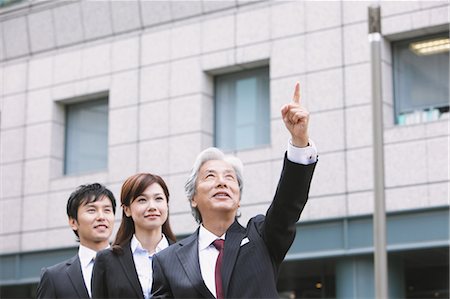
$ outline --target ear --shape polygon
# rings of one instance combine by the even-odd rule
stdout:
[[[73,219],[75,218],[69,217],[69,221],[68,219],[69,226],[73,229],[71,230],[77,231],[78,229],[78,224],[77,220]]]
[[[197,202],[195,200],[195,196],[191,201],[191,207],[196,208],[197,206]]]
[[[131,210],[129,206],[123,205],[122,207],[124,212],[127,217],[131,217]]]

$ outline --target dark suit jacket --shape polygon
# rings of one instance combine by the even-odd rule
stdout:
[[[221,273],[225,298],[279,298],[276,286],[279,267],[292,243],[296,233],[296,224],[307,200],[315,163],[310,165],[303,165],[290,162],[285,156],[284,165],[275,196],[265,216],[259,215],[251,219],[245,229],[236,221],[230,226],[226,233]],[[156,298],[214,298],[202,279],[199,263],[198,248],[198,230],[194,234],[155,255],[153,259],[153,280],[152,295]]]
[[[78,253],[77,255],[68,260],[47,268],[42,268],[41,277],[37,290],[37,298],[89,298],[88,292],[84,282]]]
[[[92,298],[139,298],[144,299],[142,289],[135,266],[133,256],[129,241],[123,248],[123,254],[114,253],[111,248],[98,252],[95,260],[92,277]]]

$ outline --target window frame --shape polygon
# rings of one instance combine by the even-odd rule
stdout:
[[[245,69],[235,72],[218,75],[214,77],[214,139],[213,137],[214,146],[218,147],[225,151],[233,151],[250,150],[269,146],[271,143],[271,130],[270,125],[271,121],[270,112],[270,70],[269,65],[262,66],[250,69]],[[236,133],[239,129],[234,118],[233,131],[234,135],[232,141],[223,142],[219,140],[221,133],[218,132],[219,128],[218,123],[222,117],[219,113],[218,101],[220,101],[219,93],[220,85],[223,84],[229,84],[234,86],[230,89],[235,93],[238,80],[250,79],[251,78],[256,78],[257,89],[255,97],[258,99],[262,98],[263,101],[267,101],[267,106],[265,107],[261,106],[261,111],[257,111],[267,115],[261,117],[267,118],[267,124],[264,124],[259,132],[255,132],[254,138],[264,140],[262,141],[255,141],[254,144],[246,146],[239,146]],[[267,86],[267,96],[259,96],[266,92],[260,87],[261,83]],[[233,107],[235,108],[238,102],[234,94],[233,101]],[[265,134],[262,130],[267,130]],[[231,142],[233,146],[228,146]],[[263,134],[266,136],[258,136]]]
[[[445,37],[449,37],[449,31],[442,31],[436,33],[416,36],[403,39],[397,40],[391,42],[392,64],[392,77],[394,121],[395,125],[400,125],[412,123],[417,123],[431,121],[439,119],[440,115],[445,112],[448,112],[448,101],[436,101],[428,105],[425,101],[421,101],[422,105],[416,107],[412,103],[410,106],[411,110],[409,112],[404,106],[405,100],[400,89],[399,77],[401,76],[399,66],[401,63],[399,58],[400,54],[398,48],[411,43],[423,40],[430,40],[434,38]],[[410,117],[409,121],[405,119],[406,115]],[[446,55],[450,54],[448,51]]]
[[[64,118],[65,122],[64,129],[64,145],[63,168],[63,176],[82,175],[92,173],[105,171],[108,169],[109,133],[109,98],[106,94],[101,96],[92,97],[78,101],[72,101],[64,103]],[[104,150],[104,155],[100,167],[84,168],[80,169],[75,167],[69,166],[71,162],[69,160],[73,154],[69,150],[74,146],[70,139],[73,136],[74,128],[69,128],[70,124],[69,116],[70,110],[77,106],[79,107],[88,106],[88,109],[96,108],[105,109],[106,111],[105,121],[106,123],[104,127],[106,130],[104,137],[104,142],[100,145]]]

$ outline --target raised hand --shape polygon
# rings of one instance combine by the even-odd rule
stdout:
[[[297,147],[307,147],[309,138],[308,134],[309,112],[305,108],[301,106],[300,95],[300,85],[297,81],[295,88],[292,102],[284,105],[281,110],[282,117],[286,127],[291,134],[292,144]]]

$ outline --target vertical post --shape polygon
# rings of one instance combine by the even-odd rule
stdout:
[[[373,139],[374,182],[374,213],[373,217],[374,231],[374,258],[375,280],[375,298],[380,299],[388,299],[387,274],[386,231],[385,196],[384,175],[384,158],[383,135],[383,113],[381,69],[382,60],[381,59],[381,27],[380,6],[371,6],[368,11],[369,15],[369,40],[371,52],[372,97]]]

